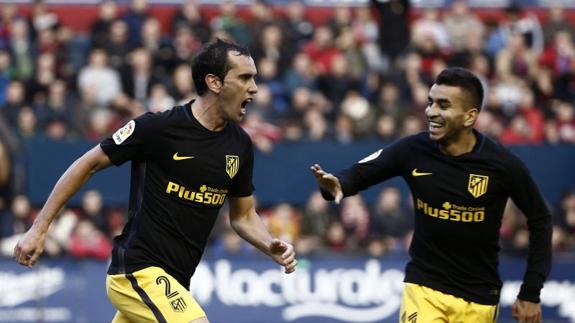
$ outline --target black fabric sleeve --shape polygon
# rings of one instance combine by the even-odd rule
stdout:
[[[154,138],[158,137],[156,131],[159,128],[155,121],[158,120],[155,114],[151,113],[146,113],[129,122],[109,137],[103,140],[100,144],[101,148],[108,156],[114,165],[119,166],[129,160],[135,160],[144,161],[150,158],[155,146],[155,142]]]
[[[252,180],[254,163],[254,155],[253,146],[251,140],[246,136],[246,145],[245,160],[243,163],[240,159],[240,168],[238,172],[234,178],[234,180],[230,189],[230,195],[237,197],[243,197],[252,195],[254,189]]]
[[[524,214],[527,218],[527,222],[529,234],[529,252],[527,266],[518,298],[522,300],[538,303],[540,302],[540,291],[551,269],[552,255],[551,239],[552,237],[552,217],[539,191],[528,170],[523,163],[518,158],[514,157],[511,162],[509,172],[511,176],[511,186],[509,190],[511,198]]]
[[[372,186],[395,176],[401,175],[401,165],[406,155],[408,149],[410,137],[407,137],[377,151],[361,160],[355,164],[350,168],[341,171],[335,175],[339,180],[343,190],[344,197],[353,195]],[[322,196],[333,199],[330,194],[326,192],[322,192]]]

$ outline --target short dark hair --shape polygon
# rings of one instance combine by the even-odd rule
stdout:
[[[198,54],[193,59],[191,65],[193,81],[198,95],[203,95],[209,90],[205,81],[206,75],[213,74],[220,78],[222,83],[227,73],[231,68],[228,58],[228,52],[232,51],[237,52],[241,55],[246,56],[251,56],[247,48],[227,40],[223,40],[219,38],[205,45],[204,45]]]
[[[483,85],[477,76],[469,70],[461,67],[451,67],[442,71],[436,78],[435,84],[442,85],[452,86],[461,88],[469,98],[469,102],[480,111],[483,103],[484,93]]]

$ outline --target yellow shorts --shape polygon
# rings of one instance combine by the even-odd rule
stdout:
[[[112,322],[114,323],[135,322],[187,322],[207,316],[203,310],[187,290],[171,276],[159,267],[149,267],[130,274],[107,275],[106,286],[108,297],[118,311]]]
[[[496,322],[498,314],[498,305],[485,305],[466,301],[460,298],[434,290],[430,288],[415,284],[405,283],[404,288],[400,313],[400,323],[414,323],[419,322],[432,323],[436,322],[453,323],[466,323],[470,322],[479,323],[491,323]]]

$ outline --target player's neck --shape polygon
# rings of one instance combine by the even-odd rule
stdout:
[[[227,123],[225,119],[221,117],[217,104],[217,100],[213,98],[207,97],[198,97],[191,106],[191,111],[194,116],[203,127],[211,131],[217,132],[223,130]]]
[[[458,137],[444,143],[439,143],[440,150],[445,154],[451,156],[459,156],[471,152],[477,143],[477,139],[472,129],[470,129],[461,133]]]

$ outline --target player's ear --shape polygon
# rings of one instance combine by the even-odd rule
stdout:
[[[479,111],[477,108],[470,108],[466,113],[465,115],[464,124],[465,127],[472,127],[477,119]]]
[[[213,74],[207,74],[205,78],[205,81],[209,89],[213,92],[217,94],[219,94],[223,85],[221,79],[217,76]]]

